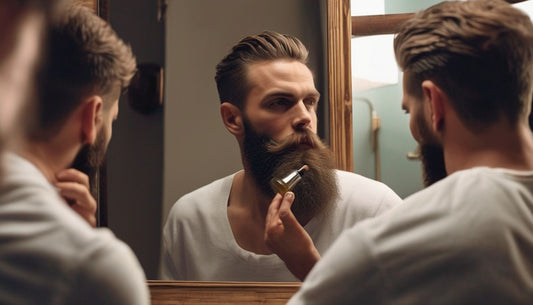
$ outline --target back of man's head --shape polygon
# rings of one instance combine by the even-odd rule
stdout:
[[[222,60],[216,67],[216,74],[215,78],[221,103],[228,102],[233,104],[243,109],[246,96],[250,89],[250,85],[247,81],[247,70],[250,65],[260,62],[285,59],[298,61],[304,64],[307,64],[308,51],[301,41],[295,37],[270,31],[266,31],[258,35],[253,35],[245,37],[234,46],[229,54],[225,56]]]
[[[520,122],[526,123],[531,101],[533,77],[533,26],[528,16],[501,0],[462,1],[444,2],[418,13],[403,25],[395,39],[394,46],[399,66],[406,72],[407,79],[406,89],[419,98],[422,94],[421,84],[423,80],[431,80],[441,88],[450,99],[452,105],[465,125],[473,131],[480,131],[499,120],[504,119],[513,124]]]
[[[73,5],[64,11],[62,17],[52,24],[49,35],[49,50],[41,76],[40,93],[37,110],[37,122],[28,130],[31,139],[45,140],[55,135],[72,112],[82,103],[83,99],[93,95],[99,95],[103,100],[103,108],[106,112],[119,97],[121,89],[127,87],[136,70],[136,61],[129,46],[118,37],[109,24],[84,7],[77,5]]]

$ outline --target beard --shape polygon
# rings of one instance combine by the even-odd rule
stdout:
[[[272,198],[275,194],[269,183],[273,177],[283,177],[304,165],[308,165],[309,169],[305,173],[300,181],[292,191],[295,195],[295,199],[290,209],[301,224],[303,219],[310,219],[315,216],[325,212],[333,205],[338,193],[332,153],[314,132],[304,131],[295,133],[280,142],[276,142],[267,136],[258,134],[251,126],[250,121],[244,119],[245,133],[243,144],[243,154],[249,169],[263,195]]]
[[[93,196],[95,195],[96,180],[98,171],[103,164],[105,159],[105,154],[107,149],[108,139],[107,133],[105,128],[101,128],[101,129],[97,134],[94,144],[87,144],[83,146],[76,156],[73,163],[71,167],[76,169],[88,175]]]
[[[446,170],[443,149],[442,145],[436,140],[436,136],[431,133],[430,129],[423,116],[419,116],[417,119],[417,125],[419,126],[422,143],[419,145],[418,150],[422,164],[423,178],[424,187],[427,187],[447,177],[447,172]]]
[[[423,169],[423,178],[424,186],[427,187],[447,177],[447,173],[446,171],[443,150],[442,146],[434,144],[421,144],[419,147],[419,151]]]

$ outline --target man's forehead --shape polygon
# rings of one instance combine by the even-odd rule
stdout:
[[[293,59],[276,59],[274,60],[267,60],[255,62],[251,63],[247,65],[247,74],[248,78],[271,76],[285,77],[297,75],[301,75],[306,77],[313,78],[313,74],[307,65],[297,60]]]

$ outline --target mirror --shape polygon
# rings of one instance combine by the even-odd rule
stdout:
[[[164,106],[154,113],[143,115],[131,109],[125,99],[121,100],[119,116],[113,127],[113,137],[110,143],[107,156],[107,208],[108,226],[118,237],[130,245],[142,264],[148,279],[157,279],[158,275],[161,231],[168,209],[181,196],[216,179],[235,172],[242,167],[236,140],[226,130],[222,124],[219,113],[219,102],[214,80],[215,66],[238,40],[247,35],[269,29],[292,34],[300,38],[312,52],[310,62],[316,78],[318,90],[323,93],[322,106],[327,105],[325,65],[325,11],[326,1],[288,0],[251,1],[247,0],[208,0],[158,1],[167,5],[164,21],[158,21],[158,5],[157,1],[133,0],[112,0],[110,4],[110,23],[121,38],[131,45],[139,63],[155,62],[165,67],[165,78]],[[327,109],[323,106],[320,131],[326,139]]]
[[[232,0],[210,0],[158,1],[167,4],[165,21],[158,21],[159,6],[156,1],[134,0],[112,0],[109,5],[109,21],[119,35],[132,46],[139,63],[155,62],[165,67],[165,99],[163,108],[149,115],[143,115],[130,109],[126,102],[122,100],[119,118],[113,127],[113,137],[107,154],[107,211],[108,225],[118,237],[130,245],[142,264],[148,279],[157,279],[159,263],[161,228],[171,205],[182,195],[241,168],[237,143],[222,125],[218,111],[219,104],[214,81],[215,65],[238,40],[246,35],[268,29],[289,33],[299,37],[311,51],[311,66],[317,81],[317,88],[322,94],[319,134],[329,142],[335,155],[338,168],[351,171],[354,167],[350,43],[350,36],[364,30],[371,33],[391,32],[407,15],[370,16],[351,18],[349,0],[270,0],[266,1]],[[394,101],[389,101],[392,108],[400,108]]]

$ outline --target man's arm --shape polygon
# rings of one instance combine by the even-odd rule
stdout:
[[[56,174],[57,181],[55,186],[59,193],[69,204],[73,210],[89,223],[92,227],[96,227],[96,215],[97,205],[96,201],[90,193],[89,177],[81,171],[70,168],[62,171]]]
[[[276,195],[270,205],[266,219],[265,230],[265,242],[268,247],[284,261],[288,269],[298,278],[303,281],[309,272],[320,258],[320,255],[311,238],[297,220],[290,208],[294,200],[294,194],[288,191],[283,197],[279,194]]]

